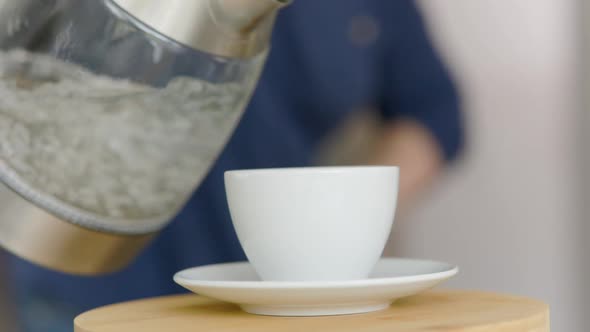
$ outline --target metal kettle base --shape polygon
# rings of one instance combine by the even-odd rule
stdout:
[[[110,234],[89,229],[66,222],[35,206],[0,182],[0,201],[3,207],[0,211],[0,246],[20,257],[39,265],[66,273],[82,275],[97,275],[110,273],[122,269],[132,261],[154,236],[156,233],[137,235]]]

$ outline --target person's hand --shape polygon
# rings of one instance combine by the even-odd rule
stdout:
[[[438,145],[428,130],[417,122],[410,120],[399,120],[384,126],[375,142],[374,148],[368,160],[370,164],[391,165],[400,166],[400,178],[398,204],[398,211],[404,212],[433,181],[439,173],[443,164],[443,155]]]

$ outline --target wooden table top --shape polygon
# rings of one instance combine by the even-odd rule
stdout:
[[[378,332],[492,332],[549,332],[549,310],[547,304],[531,299],[490,293],[463,291],[437,291],[425,293],[397,301],[387,310],[366,314],[342,316],[310,317],[269,317],[252,315],[242,312],[237,306],[194,295],[183,295],[148,299],[112,305],[96,309],[82,314],[75,319],[75,332],[187,332],[214,331],[218,332],[233,331],[261,332],[270,331],[302,331],[306,332],[321,331],[355,332],[359,331]]]

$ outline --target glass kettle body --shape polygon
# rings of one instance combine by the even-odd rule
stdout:
[[[286,4],[276,0],[207,0],[193,1],[171,0],[0,0],[0,206],[0,245],[28,260],[53,269],[76,274],[99,274],[114,271],[127,265],[156,233],[167,224],[185,203],[208,171],[236,126],[254,88],[265,60],[276,9]]]

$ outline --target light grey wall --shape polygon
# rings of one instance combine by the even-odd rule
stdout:
[[[454,287],[482,289],[526,295],[542,299],[551,305],[552,331],[587,331],[582,326],[584,311],[582,304],[582,253],[579,234],[581,219],[579,164],[577,83],[577,34],[575,0],[525,0],[513,1],[477,0],[421,1],[433,35],[454,70],[465,93],[469,145],[464,159],[435,188],[422,205],[416,207],[411,214],[397,218],[388,254],[441,259],[457,263],[462,269],[461,274],[447,285]]]
[[[590,2],[583,0],[578,0],[579,5],[578,16],[580,32],[580,50],[581,58],[579,62],[579,70],[582,76],[579,80],[580,84],[580,100],[582,104],[578,112],[579,126],[578,145],[580,153],[580,168],[579,173],[581,180],[581,187],[579,191],[579,203],[582,207],[582,215],[579,235],[579,241],[583,244],[580,250],[580,261],[584,268],[582,276],[583,280],[590,280],[590,263],[584,254],[590,252],[590,241],[588,241],[587,236],[590,232],[590,203],[590,177],[587,170],[590,170],[590,127],[590,22]],[[583,297],[583,303],[581,305],[586,313],[590,313],[590,285],[583,285],[584,289],[580,292]],[[583,323],[586,327],[590,326],[590,315],[585,314]]]

